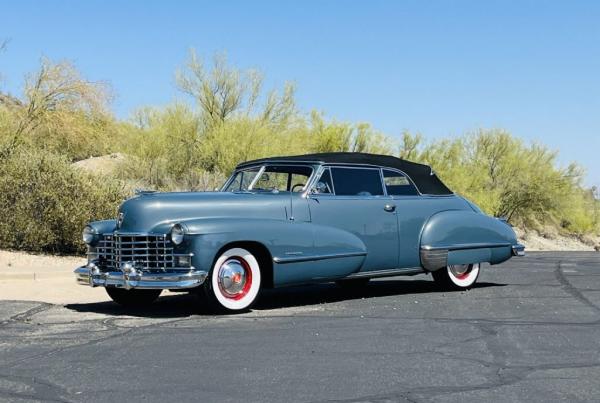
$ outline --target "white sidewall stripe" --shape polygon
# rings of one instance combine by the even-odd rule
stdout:
[[[477,279],[480,267],[480,263],[474,263],[471,270],[465,278],[460,279],[455,276],[451,271],[450,267],[447,267],[448,276],[454,284],[460,287],[470,287]]]
[[[228,309],[235,310],[241,310],[247,308],[255,299],[260,289],[261,279],[259,266],[257,261],[253,255],[248,251],[242,248],[233,248],[224,252],[217,260],[214,267],[213,267],[211,279],[212,290],[216,298],[221,305]],[[252,276],[252,283],[246,295],[238,300],[231,299],[223,295],[220,289],[218,280],[219,270],[223,263],[233,257],[239,257],[245,260],[250,268]]]

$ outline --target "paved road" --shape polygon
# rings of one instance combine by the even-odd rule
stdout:
[[[132,315],[112,303],[79,304],[66,307],[28,302],[0,302],[0,400],[95,401],[255,401],[268,402],[325,401],[372,402],[553,401],[600,401],[600,253],[532,253],[527,257],[483,270],[478,287],[467,292],[437,293],[429,277],[423,276],[373,281],[366,289],[356,292],[342,290],[331,284],[268,292],[253,312],[235,316],[217,317],[201,315],[193,307],[194,299],[186,295],[163,297],[150,310]]]

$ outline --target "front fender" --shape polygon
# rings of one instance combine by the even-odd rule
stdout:
[[[510,226],[501,220],[474,211],[458,210],[451,210],[437,213],[430,217],[423,229],[421,236],[421,264],[428,270],[433,271],[451,264],[464,264],[486,262],[493,264],[500,263],[510,258],[512,254],[512,246],[517,244],[516,234]]]
[[[96,230],[98,234],[102,234],[111,233],[116,230],[116,220],[112,219],[108,220],[106,220],[96,221],[88,223],[88,225]]]
[[[341,234],[333,229],[316,226],[309,222],[297,222],[277,220],[244,218],[246,219],[224,217],[188,220],[180,222],[186,233],[186,247],[189,252],[194,253],[193,264],[197,269],[210,271],[219,251],[228,244],[240,242],[257,242],[263,245],[271,254],[273,269],[273,280],[275,286],[307,282],[330,278],[340,278],[358,270],[366,254],[365,245],[353,234]],[[332,242],[315,244],[315,231],[319,231],[320,239],[329,233]]]

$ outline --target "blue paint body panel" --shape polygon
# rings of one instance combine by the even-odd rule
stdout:
[[[481,262],[488,262],[492,264],[498,264],[510,258],[512,253],[512,246],[517,244],[516,235],[511,227],[503,221],[471,210],[446,210],[432,215],[424,226],[421,238],[421,245],[437,249],[448,249],[448,264],[463,264]]]
[[[447,265],[480,262],[499,263],[511,257],[512,246],[517,245],[515,233],[508,224],[484,214],[464,199],[456,195],[434,196],[422,195],[400,196],[344,196],[304,193],[276,192],[183,192],[141,194],[124,202],[118,211],[122,219],[118,229],[116,220],[98,221],[90,224],[100,233],[141,233],[168,234],[174,224],[180,224],[185,230],[184,243],[173,248],[176,253],[193,254],[192,263],[194,268],[209,271],[221,251],[232,243],[249,243],[260,244],[268,251],[272,266],[274,286],[279,286],[337,279],[355,275],[381,274],[383,270],[418,268],[434,270],[440,267],[428,267],[423,260],[423,252],[439,250],[447,252]],[[320,166],[313,166],[316,173]]]

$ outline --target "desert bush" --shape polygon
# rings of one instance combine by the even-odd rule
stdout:
[[[505,217],[513,224],[528,227],[539,225],[553,225],[571,233],[577,233],[593,231],[597,228],[597,221],[594,217],[593,208],[594,202],[588,191],[584,191],[581,184],[583,170],[576,164],[571,164],[566,167],[557,167],[557,153],[540,144],[527,144],[503,130],[483,130],[451,140],[443,140],[424,145],[419,145],[420,140],[407,134],[404,143],[409,144],[414,160],[430,164],[438,174],[454,191],[467,197],[479,205],[486,213],[499,217]]]
[[[69,253],[82,252],[84,248],[80,238],[83,227],[90,220],[110,218],[116,216],[117,207],[125,196],[121,183],[105,177],[94,176],[71,167],[67,158],[44,150],[19,148],[0,159],[2,170],[0,177],[0,248],[18,249],[40,252]]]
[[[85,80],[70,62],[54,63],[47,59],[42,59],[38,71],[28,75],[25,81],[23,95],[17,97],[0,94],[0,106],[3,110],[4,120],[0,116],[0,136],[5,137],[1,139],[12,148],[22,145],[41,148],[59,153],[74,161],[111,152],[116,139],[116,122],[109,112],[110,91],[107,85]]]
[[[179,101],[165,107],[141,108],[127,121],[113,119],[109,111],[109,94],[107,86],[85,80],[70,63],[52,63],[44,59],[38,71],[28,77],[20,98],[0,93],[0,248],[73,253],[84,249],[79,239],[82,227],[88,220],[114,217],[119,201],[135,187],[163,190],[211,190],[220,186],[237,164],[243,161],[275,155],[290,155],[316,152],[349,151],[389,154],[430,165],[451,189],[475,202],[488,214],[507,217],[511,223],[528,228],[551,226],[558,231],[580,235],[600,232],[600,201],[580,184],[583,172],[578,165],[558,166],[556,153],[540,144],[527,144],[503,130],[482,130],[454,138],[427,142],[422,135],[404,132],[398,139],[376,131],[369,124],[334,121],[315,111],[305,114],[297,111],[293,84],[269,91],[264,89],[262,75],[253,71],[243,71],[229,66],[221,56],[208,68],[192,53],[186,66],[177,74],[177,85],[195,101],[191,104]],[[126,154],[116,179],[87,173],[71,167],[71,162],[113,152]]]

